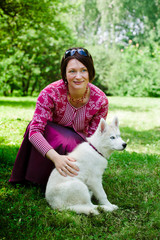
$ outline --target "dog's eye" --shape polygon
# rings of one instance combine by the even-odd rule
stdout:
[[[111,136],[110,139],[115,139],[115,136]]]

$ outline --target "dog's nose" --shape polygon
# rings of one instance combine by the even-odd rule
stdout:
[[[122,145],[124,149],[126,148],[127,144],[128,143],[123,143]]]

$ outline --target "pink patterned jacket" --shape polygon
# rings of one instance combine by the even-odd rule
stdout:
[[[29,137],[30,141],[43,156],[52,148],[43,136],[45,128],[47,121],[51,121],[59,124],[63,126],[69,126],[73,128],[77,132],[88,137],[92,135],[95,131],[98,125],[101,118],[106,118],[108,111],[108,100],[105,94],[98,88],[94,85],[90,83],[88,84],[91,90],[90,93],[90,98],[88,102],[83,106],[79,108],[73,107],[69,102],[67,98],[67,87],[62,79],[52,83],[42,90],[37,100],[36,107],[32,121],[30,126]]]

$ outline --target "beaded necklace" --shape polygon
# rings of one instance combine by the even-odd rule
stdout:
[[[82,103],[83,101],[86,97],[88,90],[88,85],[87,85],[84,95],[80,98],[77,99],[73,97],[72,97],[69,92],[68,90],[68,95],[70,100],[75,103]]]

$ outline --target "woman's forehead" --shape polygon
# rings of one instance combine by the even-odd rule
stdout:
[[[68,69],[71,68],[86,68],[86,66],[78,60],[76,59],[71,59],[68,63],[66,68]]]

